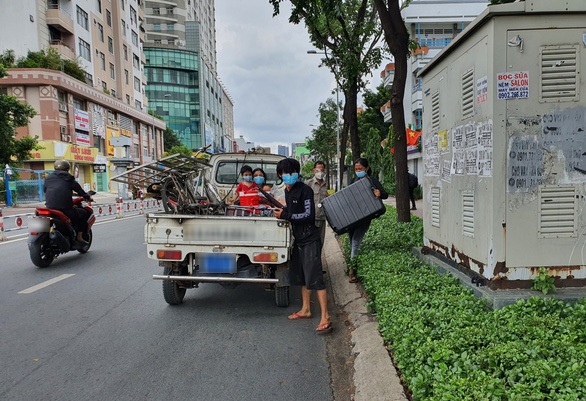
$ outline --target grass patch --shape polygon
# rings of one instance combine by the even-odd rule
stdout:
[[[421,246],[423,230],[422,220],[416,217],[408,224],[396,222],[396,209],[388,207],[387,214],[373,221],[361,247],[361,254],[357,257],[358,275],[369,296],[369,307],[376,313],[380,332],[393,352],[395,362],[415,400],[500,400],[550,400],[554,401],[586,400],[586,300],[571,305],[554,299],[532,298],[494,311],[451,276],[438,274],[434,268],[423,263],[410,252],[412,247]],[[348,242],[346,236],[345,251],[348,256]]]

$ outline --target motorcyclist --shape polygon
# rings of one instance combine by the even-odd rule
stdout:
[[[51,209],[59,210],[69,217],[77,234],[75,240],[74,246],[79,247],[85,247],[89,243],[83,239],[83,235],[87,230],[88,213],[82,208],[74,208],[72,197],[74,192],[78,195],[83,197],[87,201],[91,201],[91,196],[82,189],[80,185],[69,172],[71,166],[69,162],[65,160],[56,160],[54,166],[55,171],[47,177],[44,183],[43,190],[45,194],[46,206]]]

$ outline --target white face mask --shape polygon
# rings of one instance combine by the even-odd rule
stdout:
[[[317,172],[316,174],[315,172],[315,177],[320,180],[323,179],[325,174],[322,172]]]

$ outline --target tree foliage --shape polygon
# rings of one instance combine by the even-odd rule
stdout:
[[[4,95],[0,95],[0,144],[0,168],[2,168],[7,164],[14,166],[18,166],[22,165],[23,161],[30,159],[30,152],[40,148],[37,142],[37,137],[26,136],[21,139],[16,140],[16,128],[28,125],[29,119],[35,116],[36,112],[33,107],[22,103],[14,96]],[[0,59],[0,79],[7,75],[3,63],[4,59]]]
[[[29,51],[25,57],[16,58],[13,50],[6,50],[0,57],[0,62],[7,68],[41,68],[61,71],[70,76],[84,82],[86,81],[86,72],[77,61],[61,58],[60,54],[53,48],[49,48],[49,49],[36,52]]]
[[[185,145],[182,144],[171,147],[171,148],[163,154],[166,156],[173,155],[178,153],[186,156],[190,156],[194,155],[192,149]]]
[[[325,51],[326,56],[321,62],[333,72],[345,98],[343,115],[344,123],[341,135],[341,144],[346,144],[350,135],[353,159],[360,156],[362,152],[357,126],[357,95],[366,85],[365,77],[381,64],[384,51],[378,44],[382,34],[379,20],[371,0],[290,0],[293,6],[289,20],[293,24],[305,23],[312,42],[316,48]],[[279,14],[281,0],[268,0],[274,6],[274,15]],[[346,146],[341,146],[341,159],[345,160]]]

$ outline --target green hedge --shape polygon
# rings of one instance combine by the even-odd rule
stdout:
[[[451,276],[438,274],[433,267],[424,264],[411,253],[411,247],[421,246],[422,222],[418,217],[408,224],[396,223],[396,209],[389,207],[386,214],[373,222],[362,246],[361,255],[357,257],[358,275],[368,292],[371,309],[376,313],[380,332],[392,351],[395,362],[414,400],[553,400],[586,400],[586,300],[572,305],[553,299],[534,298],[494,311]]]

